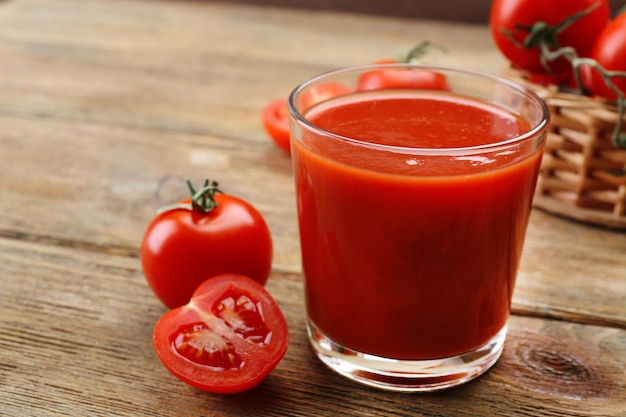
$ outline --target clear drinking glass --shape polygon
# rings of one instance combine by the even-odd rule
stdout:
[[[348,377],[371,386],[398,391],[434,391],[467,382],[489,369],[499,359],[506,335],[509,312],[549,120],[549,112],[542,100],[523,86],[489,74],[457,68],[393,64],[356,67],[329,72],[305,82],[292,92],[289,101],[292,156],[296,187],[309,337],[315,354],[330,368]]]

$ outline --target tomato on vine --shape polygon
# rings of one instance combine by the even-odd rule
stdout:
[[[374,70],[364,73],[359,77],[357,91],[366,91],[388,89],[419,89],[442,90],[450,90],[446,76],[441,73],[427,69],[415,68],[402,68],[395,67],[391,68],[383,68]]]
[[[219,192],[217,182],[207,181],[201,189],[196,191],[189,180],[187,184],[190,190],[192,197],[162,211],[152,220],[144,234],[140,251],[142,267],[148,283],[153,292],[167,307],[172,308],[186,304],[195,290],[208,278],[223,273],[231,273],[245,275],[264,285],[270,275],[273,252],[272,240],[268,226],[259,212],[249,203],[236,197]]]
[[[602,32],[598,38],[589,57],[594,60],[605,70],[610,71],[626,72],[626,13],[622,13],[615,18]],[[617,100],[617,94],[607,84],[602,74],[597,69],[587,69],[586,74],[591,76],[586,83],[593,93],[611,100]],[[622,76],[615,76],[611,80],[614,86],[620,90],[623,94],[626,94],[626,77]]]
[[[552,50],[564,47],[573,47],[580,56],[588,56],[597,38],[608,23],[610,16],[610,8],[608,0],[579,0],[557,1],[533,0],[494,0],[490,9],[489,23],[492,36],[498,48],[514,67],[534,73],[548,73],[556,75],[559,80],[567,80],[572,72],[571,64],[564,58],[560,58],[553,62],[542,60],[541,44]]]
[[[208,278],[194,293],[188,304],[169,311],[156,323],[153,332],[153,342],[157,355],[163,364],[174,376],[196,388],[211,392],[225,394],[243,392],[259,384],[278,364],[285,355],[288,344],[288,327],[280,308],[270,294],[257,282],[244,276],[228,274]]]
[[[359,78],[357,84],[357,91],[367,91],[389,89],[418,89],[441,90],[450,90],[447,78],[444,74],[429,69],[415,68],[386,67],[383,65],[392,64],[400,64],[419,63],[421,58],[434,48],[441,49],[445,49],[440,46],[429,41],[423,41],[407,52],[399,55],[396,59],[380,59],[374,63],[383,66],[379,69],[377,69],[363,73]]]

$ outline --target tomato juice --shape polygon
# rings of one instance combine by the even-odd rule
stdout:
[[[292,154],[296,185],[308,320],[329,338],[349,349],[382,357],[412,360],[443,358],[466,353],[486,343],[506,325],[543,147],[535,141],[514,140],[532,129],[529,122],[504,108],[445,92],[417,92],[403,91],[357,93],[325,102],[302,114],[308,123],[296,122],[300,131],[292,141]]]

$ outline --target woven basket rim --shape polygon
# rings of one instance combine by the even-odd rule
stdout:
[[[613,142],[614,132],[619,119],[617,104],[608,100],[576,94],[572,92],[560,91],[557,86],[543,86],[529,81],[529,73],[509,67],[505,73],[506,77],[529,88],[545,101],[551,113],[552,118],[540,171],[536,194],[533,204],[536,207],[557,215],[575,220],[616,229],[626,229],[626,148],[617,147]]]

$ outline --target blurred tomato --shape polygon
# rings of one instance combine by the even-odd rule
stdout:
[[[541,63],[541,50],[539,45],[543,43],[553,51],[561,47],[574,47],[579,56],[588,56],[600,34],[608,23],[610,16],[610,8],[607,0],[569,0],[565,1],[547,0],[494,0],[491,7],[489,19],[491,34],[498,48],[514,67],[534,73],[549,73],[558,74],[560,80],[566,80],[571,74],[571,64],[564,57],[549,63],[550,71]],[[576,20],[567,25],[563,24],[580,13],[586,13]]]

